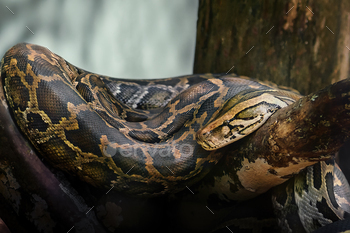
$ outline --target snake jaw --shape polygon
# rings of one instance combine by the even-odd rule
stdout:
[[[256,130],[266,122],[266,120],[276,111],[268,108],[249,118],[243,119],[238,119],[232,118],[231,120],[221,119],[217,119],[210,123],[202,129],[197,132],[196,137],[197,141],[205,150],[209,151],[219,149],[232,143],[250,134]]]
[[[218,127],[216,130],[205,133],[201,133],[200,130],[197,134],[197,141],[205,150],[210,151],[222,148],[223,147],[232,143],[245,135],[238,134],[234,134],[231,130],[227,131],[226,126],[222,126],[224,127]],[[227,133],[222,133],[225,132]]]
[[[217,122],[212,122],[214,123],[210,124],[206,127],[197,132],[196,137],[197,141],[203,148],[204,149],[209,151],[218,149],[227,145],[230,144],[238,139],[236,135],[238,132],[239,127],[232,128],[231,126],[225,123],[215,127],[215,123]]]

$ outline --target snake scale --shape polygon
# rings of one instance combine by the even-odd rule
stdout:
[[[114,187],[116,191],[136,196],[149,197],[178,192],[202,179],[220,160],[228,146],[258,129],[276,111],[293,103],[302,96],[293,91],[233,74],[225,75],[205,74],[153,80],[137,80],[115,79],[86,71],[75,66],[43,47],[37,45],[21,43],[13,47],[6,53],[1,62],[1,76],[10,110],[18,126],[36,149],[50,164],[96,187],[108,189]],[[307,233],[348,216],[349,186],[340,170],[331,163],[321,162],[307,169],[276,190],[272,200],[279,215],[281,228],[288,232],[299,231],[287,222],[296,217]],[[319,196],[315,203],[305,201],[314,187],[312,197]],[[322,208],[327,213],[332,212],[334,216],[329,218],[320,212]],[[340,182],[343,188],[337,188]],[[307,203],[311,206],[303,208]],[[323,207],[319,208],[321,202]]]

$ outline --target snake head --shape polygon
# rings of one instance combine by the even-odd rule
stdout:
[[[244,128],[244,125],[231,125],[229,120],[222,121],[218,119],[197,132],[197,142],[206,150],[213,150],[218,149],[227,145],[245,136],[239,132]]]
[[[287,103],[270,93],[258,93],[260,94],[251,96],[251,95],[240,98],[235,97],[228,100],[215,118],[210,121],[201,129],[197,132],[196,137],[198,143],[206,150],[215,150],[224,147],[248,135],[256,130],[265,123],[268,118],[277,110],[288,105]]]

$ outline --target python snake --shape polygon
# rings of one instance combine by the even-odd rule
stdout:
[[[33,44],[17,44],[6,53],[1,62],[1,76],[10,110],[18,126],[41,155],[52,165],[67,172],[96,187],[108,189],[113,186],[117,191],[138,196],[151,196],[177,192],[195,183],[206,175],[225,153],[227,146],[255,131],[276,111],[293,103],[301,97],[299,94],[241,76],[231,75],[193,75],[167,79],[149,80],[134,80],[116,79],[92,73],[74,66],[47,49]],[[283,207],[289,205],[275,199],[276,208],[283,212]],[[336,204],[328,202],[326,206],[330,207]],[[328,195],[324,190],[321,195]],[[342,212],[341,220],[346,215]]]

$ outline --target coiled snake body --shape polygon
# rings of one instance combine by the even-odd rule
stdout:
[[[232,75],[196,75],[167,79],[152,80],[148,81],[115,79],[85,71],[72,65],[59,56],[40,46],[29,44],[18,44],[10,49],[2,59],[1,72],[7,99],[14,118],[20,129],[44,158],[56,167],[76,176],[94,186],[107,188],[114,187],[117,191],[140,196],[149,196],[177,192],[201,179],[223,156],[228,145],[255,131],[276,111],[294,102],[301,97],[298,94],[243,77]]]

